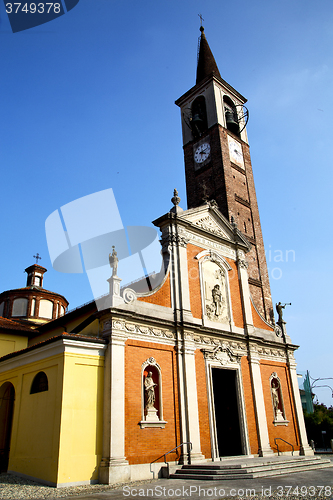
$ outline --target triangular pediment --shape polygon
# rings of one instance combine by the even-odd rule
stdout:
[[[250,250],[251,245],[244,235],[238,230],[236,225],[230,223],[227,219],[218,209],[215,202],[208,202],[203,205],[183,211],[179,206],[176,210],[172,210],[168,213],[153,222],[154,224],[162,229],[163,226],[168,225],[170,220],[177,220],[179,227],[182,227],[185,231],[207,239],[211,236],[212,240],[216,241],[216,238],[223,240],[225,244],[229,242],[233,246],[236,244],[241,247],[246,252]]]
[[[185,221],[193,227],[211,234],[230,241],[234,241],[234,232],[233,227],[220,211],[209,203],[207,204],[187,210],[179,214],[179,218]]]
[[[205,212],[207,213],[201,213],[197,214],[193,217],[186,218],[188,222],[191,222],[191,224],[210,233],[221,237],[230,240],[231,238],[230,231],[227,231],[225,225],[221,223],[222,222],[217,220],[212,214]]]
[[[235,228],[218,209],[213,203],[209,202],[208,203],[199,207],[189,209],[178,214],[178,218],[191,226],[193,230],[203,231],[212,235],[234,243],[236,242],[246,248],[250,249],[251,245],[238,229]]]

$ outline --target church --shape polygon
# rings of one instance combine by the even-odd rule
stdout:
[[[275,456],[279,439],[279,452],[290,453],[292,445],[297,455],[310,455],[314,452],[308,445],[297,379],[294,353],[297,348],[288,336],[283,318],[283,305],[279,304],[279,320],[275,323],[246,128],[248,114],[245,98],[222,78],[201,26],[196,84],[176,101],[181,114],[188,208],[184,210],[176,189],[173,194],[169,211],[152,222],[160,231],[163,262],[163,279],[147,291],[137,283],[131,288],[121,288],[116,248],[110,256],[110,292],[103,308],[93,301],[68,313],[66,297],[43,288],[46,268],[36,263],[27,268],[27,287],[1,292],[0,297],[0,451],[1,469],[57,487],[98,482],[106,484],[157,477],[164,465],[164,454],[168,463],[219,461],[221,457],[248,456]]]

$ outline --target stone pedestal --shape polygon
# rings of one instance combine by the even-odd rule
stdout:
[[[115,275],[113,275],[107,280],[109,283],[109,302],[108,306],[111,307],[115,307],[119,305],[124,304],[124,300],[123,299],[120,295],[120,283],[122,280],[121,278]]]
[[[147,409],[147,414],[145,420],[148,422],[154,422],[159,421],[159,419],[157,415],[157,410],[153,407],[151,407]]]

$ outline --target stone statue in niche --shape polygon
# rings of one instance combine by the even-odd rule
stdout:
[[[221,312],[222,298],[222,293],[221,293],[219,284],[217,284],[213,287],[212,291],[213,303],[214,303],[215,311],[215,316],[220,316]]]
[[[209,320],[224,323],[229,323],[229,313],[227,295],[227,290],[225,270],[220,267],[216,262],[208,261],[203,263],[203,269],[205,292],[205,313]]]
[[[273,378],[271,382],[271,387],[272,401],[274,412],[274,420],[277,421],[284,421],[284,417],[282,412],[280,408],[281,408],[282,404],[281,405],[280,388],[279,382],[277,379]]]
[[[157,385],[153,380],[152,376],[152,372],[150,371],[146,377],[144,383],[145,387],[146,401],[146,409],[154,408],[155,400],[155,388]]]
[[[279,398],[278,391],[277,387],[272,386],[272,396],[273,404],[275,415],[276,415],[278,410],[279,404]]]

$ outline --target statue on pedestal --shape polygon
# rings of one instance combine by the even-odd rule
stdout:
[[[117,256],[117,252],[115,250],[115,246],[112,246],[113,249],[112,254],[110,252],[109,256],[109,260],[110,266],[112,270],[112,276],[117,276],[117,272],[118,264],[119,260]]]
[[[144,386],[145,386],[146,400],[146,407],[147,411],[150,408],[154,408],[155,398],[155,388],[157,385],[153,380],[152,376],[152,372],[149,372],[145,379]]]

